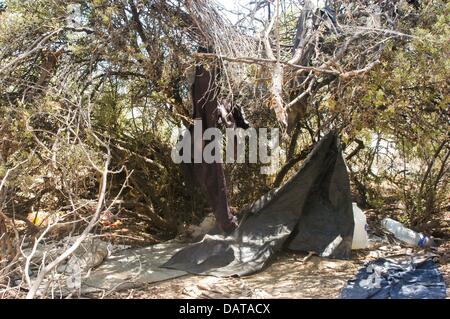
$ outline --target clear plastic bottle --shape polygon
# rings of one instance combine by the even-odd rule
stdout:
[[[428,237],[420,233],[418,233],[406,227],[401,223],[389,218],[384,218],[381,223],[384,228],[388,231],[392,233],[396,238],[407,244],[411,246],[428,247],[432,244],[432,240]]]

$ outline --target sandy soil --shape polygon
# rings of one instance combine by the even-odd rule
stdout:
[[[313,298],[322,299],[337,298],[341,289],[345,286],[346,282],[354,276],[358,269],[368,261],[381,257],[392,255],[399,255],[413,252],[409,248],[383,246],[376,249],[356,252],[351,260],[333,260],[312,256],[305,261],[305,254],[282,253],[263,271],[256,274],[239,278],[220,278],[209,276],[197,276],[189,275],[163,282],[155,283],[143,286],[137,289],[132,289],[125,291],[91,295],[85,297],[104,298],[131,298],[135,299],[148,298],[276,298]],[[447,263],[448,245],[440,248],[440,269],[444,276],[448,287],[450,286],[450,267]],[[450,289],[447,288],[447,299],[450,294]]]

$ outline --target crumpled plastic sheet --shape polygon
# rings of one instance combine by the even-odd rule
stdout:
[[[365,265],[365,267],[360,269],[354,279],[350,280],[345,288],[341,290],[340,299],[446,299],[446,287],[444,279],[442,275],[437,268],[435,263],[430,257],[417,262],[413,260],[392,260],[383,258],[379,258]]]

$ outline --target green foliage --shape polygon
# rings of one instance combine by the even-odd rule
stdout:
[[[344,92],[339,103],[345,104],[354,109],[351,120],[351,124],[346,130],[350,137],[360,136],[364,132],[376,132],[379,138],[385,139],[379,146],[374,136],[365,140],[366,150],[350,163],[359,169],[358,178],[372,189],[372,194],[367,195],[372,206],[379,206],[382,186],[389,182],[394,188],[387,197],[395,196],[403,202],[405,215],[409,223],[416,225],[428,220],[439,217],[439,213],[448,203],[448,156],[449,152],[448,127],[449,90],[448,85],[450,45],[449,41],[450,33],[449,13],[450,5],[441,2],[434,6],[428,7],[421,13],[424,18],[412,32],[413,40],[406,42],[392,42],[386,47],[380,65],[362,79],[354,80]],[[377,166],[377,173],[372,172],[372,165]],[[386,149],[386,140],[391,142],[390,146]]]
[[[94,199],[98,195],[99,173],[93,166],[101,167],[106,149],[102,143],[109,142],[112,148],[112,169],[119,171],[124,167],[131,177],[128,181],[124,172],[114,176],[108,187],[109,199],[119,194],[122,184],[127,182],[120,196],[125,200],[154,208],[154,213],[146,211],[155,227],[174,235],[178,224],[200,220],[204,213],[205,199],[186,187],[180,168],[170,160],[172,129],[190,118],[191,106],[186,70],[194,64],[192,53],[200,42],[186,25],[186,18],[171,1],[125,1],[103,0],[88,1],[6,0],[6,10],[0,13],[0,68],[18,59],[0,78],[0,127],[9,144],[0,141],[3,156],[0,166],[0,175],[25,159],[29,159],[21,174],[14,175],[9,184],[18,204],[34,197],[39,205],[70,207],[72,200]],[[401,15],[408,7],[404,2],[399,8],[398,31],[412,35],[385,42],[379,64],[369,72],[347,80],[336,79],[304,100],[306,116],[299,121],[299,135],[294,138],[292,132],[283,134],[282,146],[287,150],[292,144],[293,156],[308,148],[332,126],[341,131],[348,156],[359,139],[366,146],[348,161],[354,190],[367,205],[378,208],[396,203],[404,213],[401,217],[412,224],[419,224],[438,217],[448,204],[448,131],[450,47],[449,3],[434,0],[412,14]],[[270,76],[266,66],[245,63],[242,84],[235,93],[226,83],[222,96],[234,94],[237,105],[243,106],[253,127],[280,127],[268,103]],[[275,176],[259,175],[259,165],[244,164],[226,166],[231,206],[240,209],[272,188]],[[282,45],[291,45],[298,14],[296,8],[288,7],[280,20]],[[334,33],[324,33],[322,39],[323,48],[315,47],[311,51],[331,48],[342,39]],[[345,68],[347,63],[359,64],[359,58],[352,52],[332,68]],[[55,34],[28,56],[22,57],[51,31]],[[38,194],[48,190],[58,201],[46,202]],[[290,98],[290,81],[286,80],[284,96],[286,104]],[[300,161],[289,171],[284,180],[296,171]],[[134,17],[130,3],[135,3],[138,17]],[[327,79],[325,75],[317,74],[319,83]],[[322,63],[325,56],[318,54],[316,63]],[[69,11],[78,5],[75,16]]]

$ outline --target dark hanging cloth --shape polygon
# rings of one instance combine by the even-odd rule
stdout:
[[[380,258],[370,262],[360,269],[354,279],[350,280],[345,288],[341,290],[340,299],[446,299],[446,287],[444,279],[431,258],[426,258],[423,260],[395,260]]]
[[[348,258],[350,254],[354,225],[349,179],[337,135],[332,132],[323,137],[310,154],[297,173],[283,186],[267,194],[253,204],[250,210],[245,212],[238,229],[227,237],[219,235],[212,236],[206,235],[202,241],[193,244],[176,253],[163,267],[186,271],[191,273],[220,276],[245,275],[260,271],[275,253],[283,248],[298,251],[314,251],[323,256],[335,258]]]
[[[209,204],[212,208],[218,225],[224,233],[230,233],[238,226],[233,215],[232,215],[228,204],[226,180],[222,163],[206,163],[202,161],[201,163],[194,163],[192,159],[192,163],[183,163],[183,170],[189,182],[199,185],[205,193]],[[220,113],[218,107],[217,95],[219,89],[217,84],[218,78],[218,68],[213,66],[208,69],[201,65],[197,65],[195,72],[195,77],[192,89],[193,113],[193,119],[202,121],[202,129],[212,128],[217,126]],[[192,125],[189,129],[192,137],[191,141],[194,145],[194,129]],[[204,142],[197,141],[198,145]],[[199,50],[201,53],[205,50]]]

